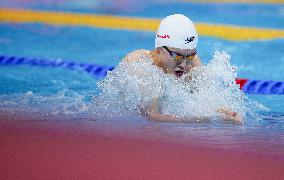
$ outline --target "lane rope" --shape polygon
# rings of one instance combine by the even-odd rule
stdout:
[[[111,71],[116,67],[112,66],[107,66],[94,64],[84,63],[80,63],[68,61],[58,60],[51,60],[47,59],[35,58],[20,57],[0,55],[0,66],[5,66],[26,65],[38,67],[63,68],[69,70],[73,70],[84,71],[89,74],[93,77],[99,79],[104,78],[107,74],[108,71]],[[257,80],[240,78],[236,78],[236,83],[240,85],[240,89],[245,93],[254,94],[284,94],[284,81]]]
[[[11,23],[42,23],[51,25],[80,26],[86,26],[99,28],[103,28],[123,30],[146,31],[155,32],[160,22],[160,19],[119,16],[106,15],[90,14],[64,12],[46,11],[20,9],[0,8],[0,22]],[[215,37],[233,41],[265,40],[275,39],[280,38],[284,38],[284,29],[261,28],[257,28],[241,26],[201,23],[195,23],[198,33],[202,36]]]
[[[27,65],[41,67],[45,67],[58,68],[58,67],[70,70],[73,70],[84,71],[94,77],[98,78],[102,78],[106,76],[107,75],[107,71],[111,71],[115,68],[111,66],[98,65],[96,64],[81,63],[65,61],[58,59],[54,60],[42,59],[34,58],[20,57],[10,56],[0,55],[0,66],[4,66],[23,65]]]

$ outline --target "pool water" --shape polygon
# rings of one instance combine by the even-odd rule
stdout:
[[[267,154],[272,154],[283,158],[284,150],[284,95],[245,95],[252,101],[262,105],[258,112],[260,119],[247,119],[243,126],[218,122],[197,124],[177,123],[160,123],[150,122],[141,117],[131,116],[112,118],[97,118],[92,111],[92,96],[98,96],[99,90],[97,84],[101,79],[97,79],[82,71],[74,71],[58,68],[45,68],[29,66],[0,66],[0,113],[8,113],[23,112],[29,114],[31,119],[50,119],[55,116],[63,116],[76,121],[89,120],[95,126],[106,128],[111,132],[121,132],[126,131],[133,135],[144,136],[166,137],[175,141],[188,141],[193,137],[197,138],[200,143],[209,145],[213,147],[235,149],[249,149]],[[60,59],[68,61],[113,66],[117,66],[123,57],[129,52],[136,49],[152,49],[154,45],[154,32],[118,30],[78,26],[55,26],[39,23],[19,24],[18,23],[0,23],[0,55],[55,59]],[[182,13],[192,18],[194,22],[214,23],[265,28],[271,28],[284,29],[284,5],[278,4],[255,4],[189,3],[175,2],[165,3],[150,1],[146,1],[136,7],[137,1],[120,1],[126,4],[125,6],[118,5],[111,0],[109,4],[102,1],[41,1],[22,1],[8,2],[0,1],[0,7],[25,8],[42,10],[105,14],[157,18],[161,18],[172,13]],[[208,64],[216,50],[225,51],[231,55],[231,64],[238,66],[237,77],[252,79],[283,81],[284,77],[283,71],[284,67],[284,39],[237,41],[233,41],[212,37],[200,36],[199,41],[198,51],[203,63]],[[33,114],[38,114],[37,118],[33,118]]]

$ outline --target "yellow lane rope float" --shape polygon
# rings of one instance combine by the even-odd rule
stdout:
[[[53,25],[81,26],[90,26],[100,28],[106,28],[123,30],[146,31],[155,32],[158,27],[160,20],[158,19],[140,18],[105,15],[89,14],[73,13],[61,12],[41,11],[18,9],[0,8],[0,22],[17,23],[43,23]],[[280,29],[258,28],[235,26],[227,25],[223,25],[200,23],[196,23],[196,27],[200,35],[203,36],[215,37],[233,41],[258,40],[266,40],[278,38],[284,38],[284,29]]]

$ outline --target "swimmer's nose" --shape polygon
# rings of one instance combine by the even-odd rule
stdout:
[[[179,68],[184,69],[186,66],[186,61],[183,60],[179,62],[178,65]]]

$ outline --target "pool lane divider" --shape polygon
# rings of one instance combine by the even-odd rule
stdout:
[[[0,22],[11,23],[41,23],[53,25],[66,26],[87,26],[99,28],[115,29],[120,30],[143,31],[155,32],[159,24],[161,19],[148,18],[130,17],[124,16],[102,15],[95,14],[77,13],[64,12],[46,11],[32,10],[22,9],[0,8]],[[221,38],[226,40],[237,41],[260,40],[268,40],[273,39],[284,38],[284,29],[257,28],[240,26],[226,25],[217,24],[195,23],[199,35],[204,36]]]
[[[0,55],[0,66],[7,66],[22,65],[26,65],[39,67],[62,68],[70,70],[73,70],[84,71],[96,78],[102,78],[106,76],[107,75],[107,71],[111,71],[115,68],[111,66],[98,65],[94,64],[82,63],[63,61],[59,59],[55,60],[42,59],[32,58],[21,57],[9,56]]]
[[[84,63],[72,62],[60,60],[52,60],[36,58],[32,58],[20,57],[0,55],[0,66],[5,66],[26,65],[38,67],[63,68],[69,70],[73,70],[84,71],[89,74],[93,77],[99,79],[103,78],[107,75],[108,71],[111,71],[116,67],[112,66],[107,66],[94,64]],[[255,80],[249,79],[237,78],[236,83],[240,85],[240,89],[245,93],[254,94],[284,94],[284,82],[280,81],[273,81]]]

